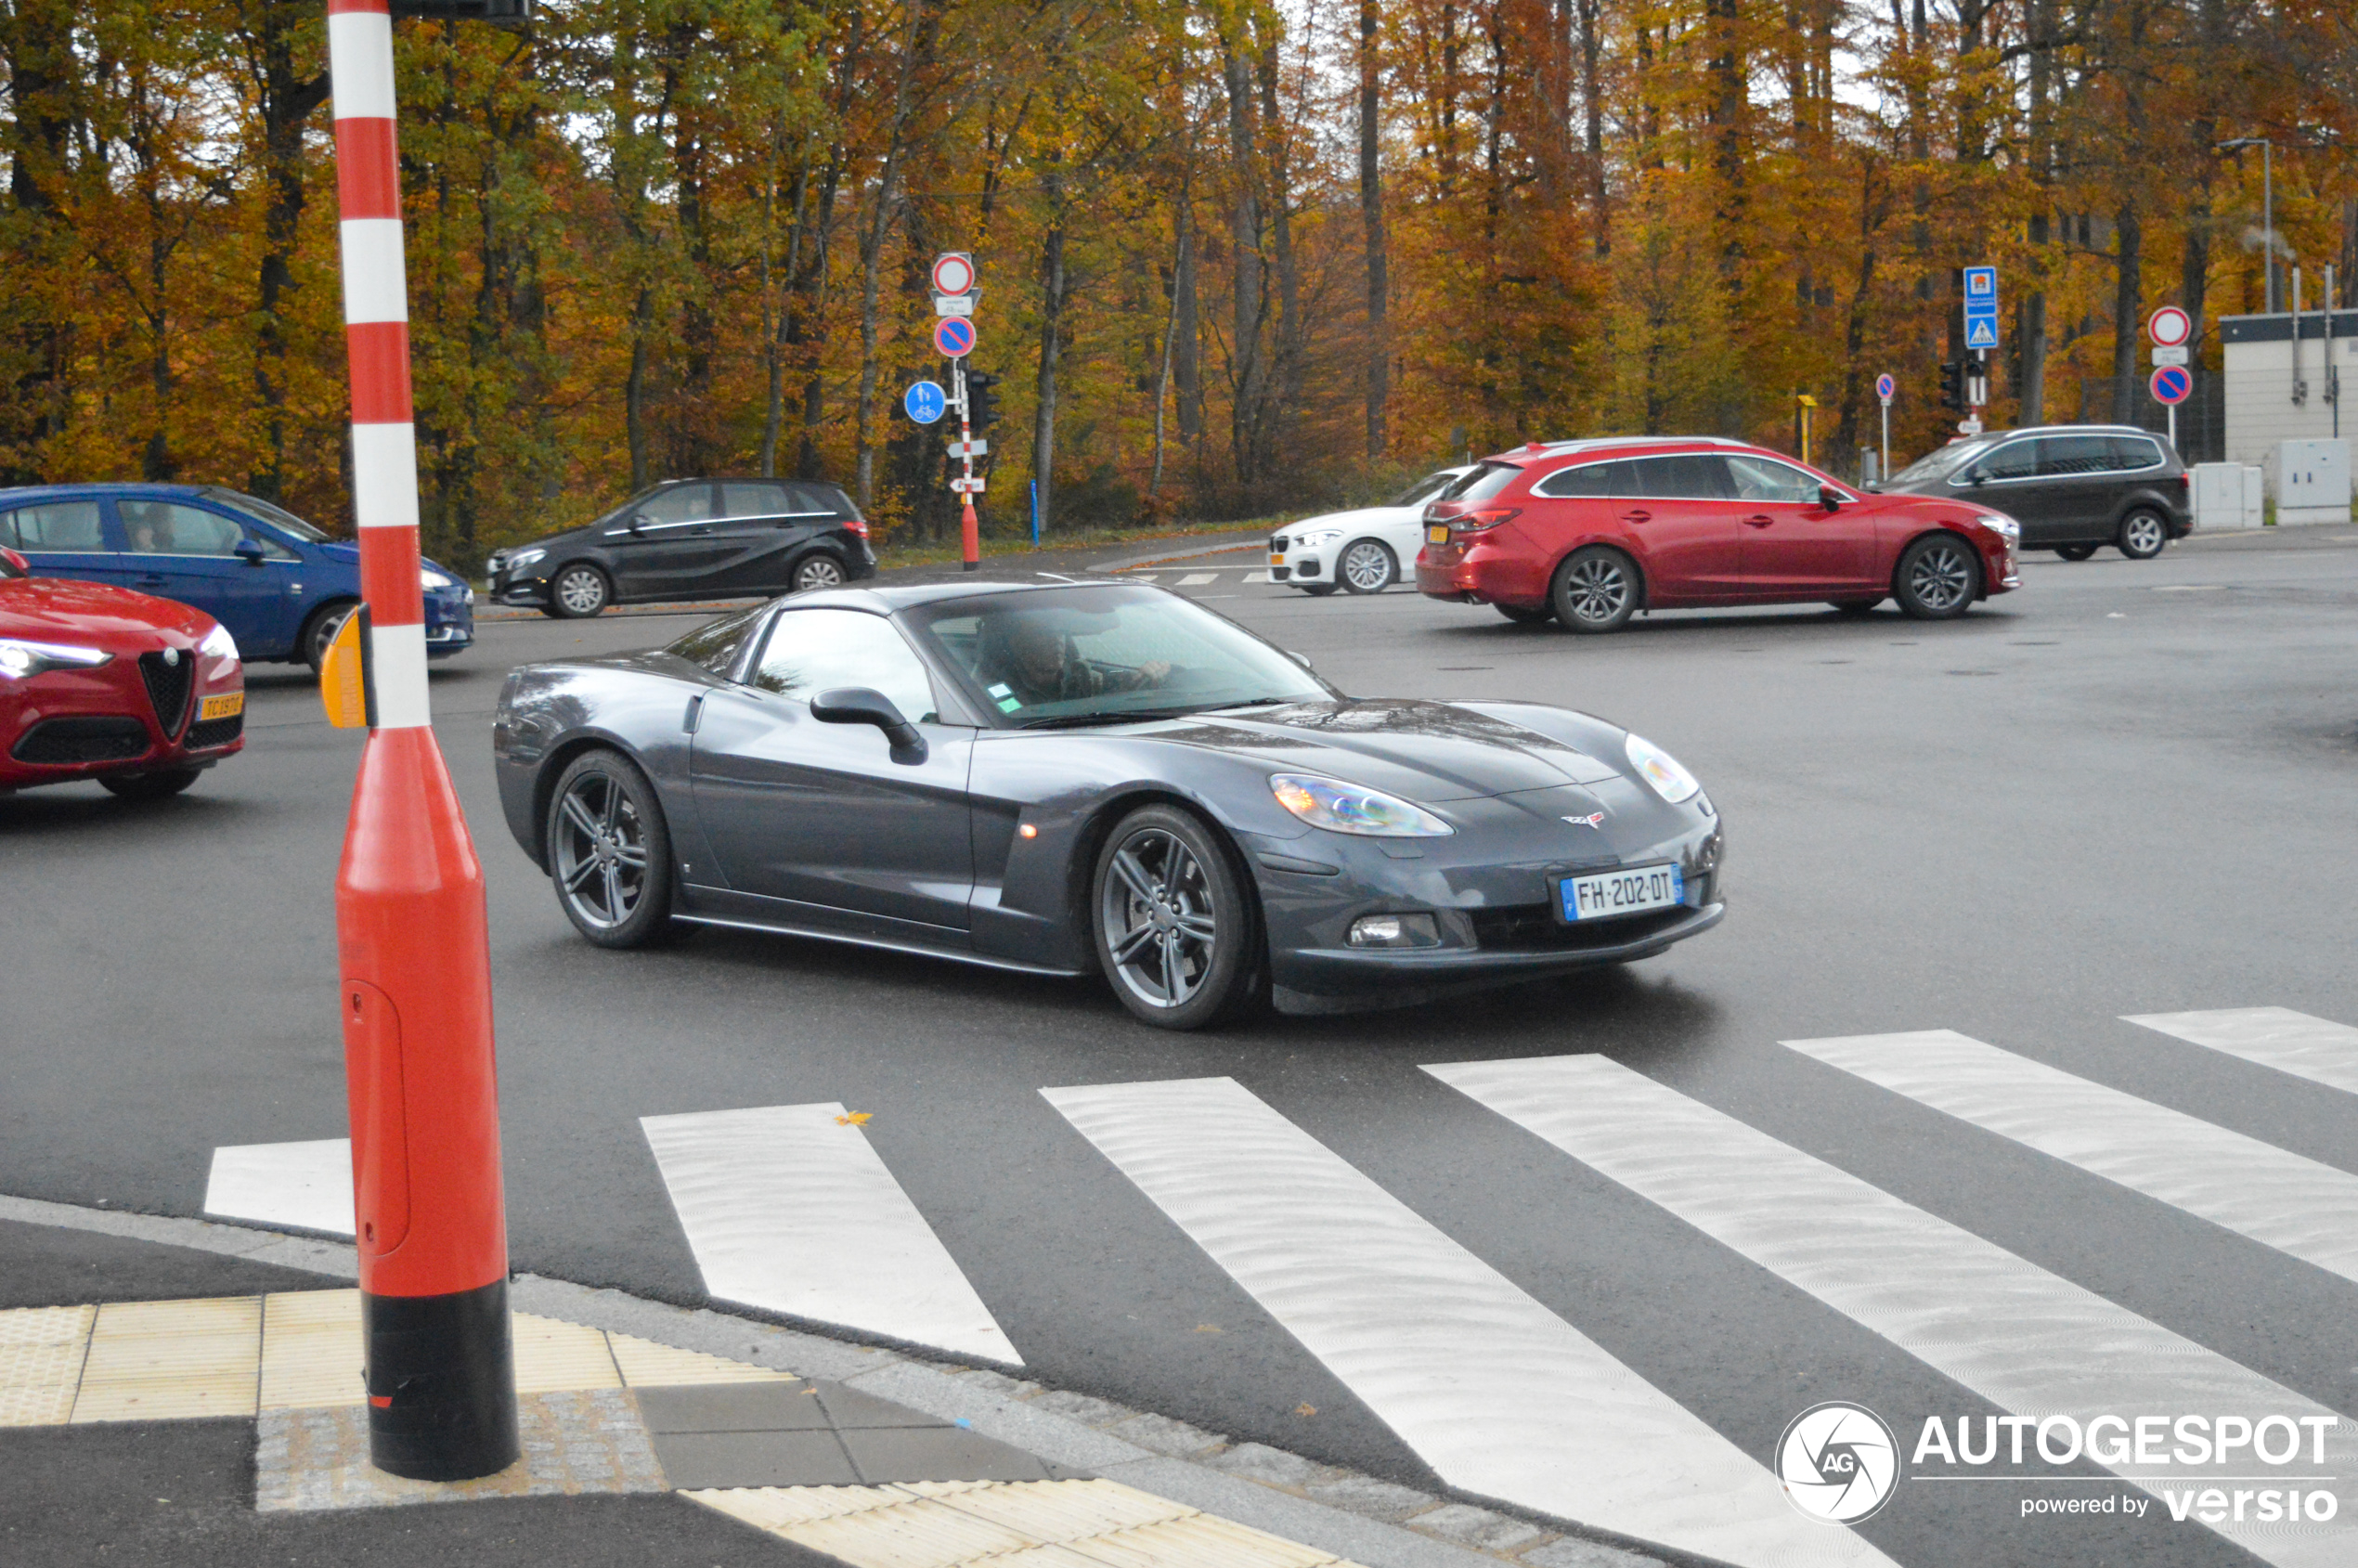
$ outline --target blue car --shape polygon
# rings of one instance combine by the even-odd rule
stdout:
[[[56,485],[0,490],[0,543],[23,554],[35,576],[111,583],[200,608],[227,628],[245,661],[306,661],[316,669],[337,624],[361,593],[358,546],[338,541],[273,503],[218,486],[144,484]],[[454,655],[473,642],[472,592],[462,580],[427,561],[421,572],[428,656]]]

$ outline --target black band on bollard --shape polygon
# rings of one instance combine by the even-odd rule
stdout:
[[[377,1469],[409,1479],[446,1482],[487,1476],[512,1465],[521,1454],[505,1277],[470,1291],[425,1297],[361,1296],[372,1463]]]

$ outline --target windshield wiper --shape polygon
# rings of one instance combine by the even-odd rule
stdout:
[[[1103,710],[1086,713],[1050,716],[1022,721],[1017,727],[1024,729],[1054,729],[1156,720],[1189,716],[1205,710],[1190,706],[1125,710]]]

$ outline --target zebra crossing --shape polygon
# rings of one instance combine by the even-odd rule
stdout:
[[[1738,1564],[1892,1563],[1866,1536],[1806,1521],[1783,1497],[1772,1457],[1731,1443],[1691,1392],[1683,1404],[1604,1348],[1576,1318],[1535,1296],[1233,1078],[1209,1078],[1042,1087],[1062,1121],[1436,1475],[1465,1491]],[[2160,1323],[1612,1058],[1590,1055],[1429,1064],[1421,1071],[1522,1134],[1667,1214],[1735,1267],[1763,1270],[1990,1406],[2035,1427],[2044,1455],[2052,1423],[2069,1419],[2074,1455],[2153,1499],[2153,1515],[2289,1568],[2358,1562],[2358,1515],[2247,1511],[2248,1484],[2294,1484],[2326,1498],[2358,1452],[2352,1419]],[[642,1118],[641,1128],[706,1289],[714,1298],[939,1349],[960,1357],[1021,1366],[1025,1322],[996,1318],[850,1112],[821,1102]],[[1950,1030],[1781,1041],[1781,1049],[2057,1161],[2061,1168],[2168,1206],[2348,1283],[2358,1283],[2358,1174]],[[2358,1095],[2358,1029],[2277,1006],[2129,1016],[2123,1019],[2262,1073]],[[350,1233],[348,1146],[319,1141],[216,1149],[204,1208],[226,1217]],[[2099,1452],[2098,1424],[2184,1410],[2222,1419],[2217,1450],[2173,1461],[2140,1444]],[[2297,1465],[2255,1459],[2248,1440],[2255,1422],[2298,1437]],[[1939,1510],[1954,1488],[1919,1487],[1918,1507]]]
[[[1123,568],[1119,575],[1140,581],[1156,582],[1173,588],[1198,588],[1226,582],[1244,585],[1271,584],[1276,580],[1266,568],[1231,568],[1221,569],[1200,568],[1180,570],[1161,569],[1138,570]]]

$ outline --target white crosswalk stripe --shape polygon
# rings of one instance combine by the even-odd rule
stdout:
[[[1218,574],[1213,572],[1198,572],[1183,576],[1179,580],[1178,587],[1200,586],[1217,581]]]
[[[2358,1030],[2278,1006],[2125,1016],[2123,1020],[2346,1092],[2358,1094]]]
[[[2324,1474],[2338,1475],[2358,1457],[2352,1424],[2298,1393],[1793,1147],[1602,1056],[1576,1056],[1427,1067],[1429,1072],[1890,1341],[2001,1408],[2036,1417],[2233,1412],[2323,1420]],[[2358,1530],[2347,1513],[2327,1523],[2266,1524],[2223,1519],[2210,1527],[2280,1568],[2344,1568],[2358,1556]],[[2229,1478],[2230,1466],[2105,1466],[2157,1497]]]
[[[208,1215],[348,1237],[355,1233],[350,1140],[335,1139],[215,1147],[201,1211]]]
[[[833,1102],[647,1117],[640,1120],[708,1291],[715,1298],[1010,1364],[1022,1363],[1010,1341],[856,1123]]]
[[[1232,1080],[1223,1078],[1043,1090],[1043,1094],[1119,1169],[1447,1483],[1466,1490],[1742,1564],[1886,1563],[1862,1538],[1811,1523],[1789,1506],[1769,1471]]]
[[[2358,1282],[2358,1177],[2258,1140],[1947,1030],[1783,1042],[1790,1048]]]

